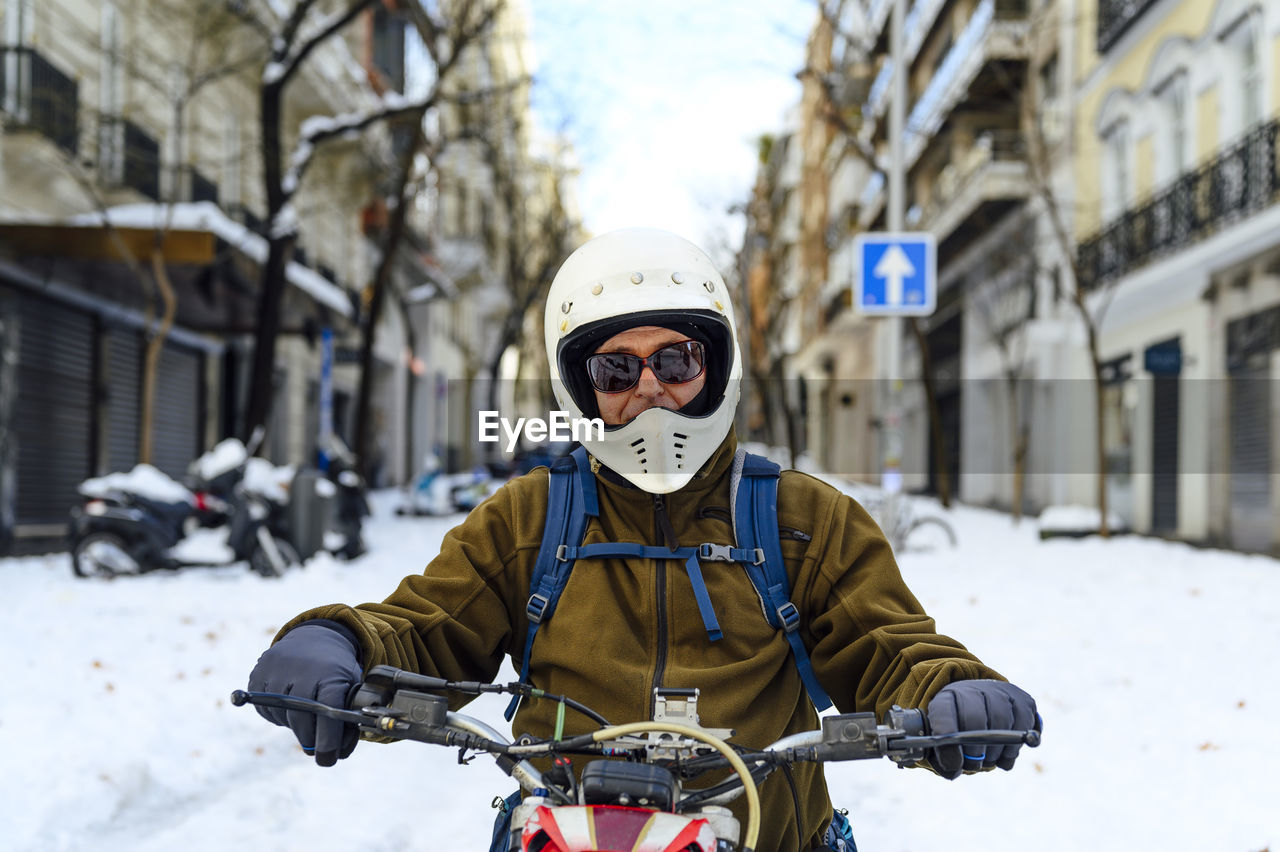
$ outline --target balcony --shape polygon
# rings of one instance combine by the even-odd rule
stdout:
[[[99,129],[99,174],[103,182],[109,186],[130,188],[155,201],[160,201],[160,143],[134,122],[119,116],[109,116],[102,119]]]
[[[1097,14],[1097,51],[1101,54],[1109,50],[1130,27],[1154,4],[1156,0],[1099,0]]]
[[[1003,59],[1024,59],[1026,55],[1026,36],[1029,31],[1028,14],[1029,0],[982,0],[975,9],[968,23],[938,67],[929,86],[914,105],[931,104],[946,87],[938,78],[953,79],[960,69],[967,67],[963,59],[971,54],[970,60],[976,69],[971,78],[989,61]],[[949,0],[915,0],[904,22],[904,64],[910,68]],[[864,115],[870,118],[866,134],[868,139],[884,127],[874,124],[882,120],[890,97],[890,82],[893,64],[887,53],[869,93]],[[907,127],[920,127],[919,122],[931,116],[927,106],[924,110],[912,109]]]
[[[948,164],[938,175],[931,198],[923,210],[919,226],[934,233],[938,240],[940,259],[946,242],[950,237],[966,234],[965,223],[977,219],[984,225],[999,218],[1005,210],[1029,197],[1031,188],[1022,135],[1017,130],[988,131],[980,136],[960,160]]]
[[[1018,2],[1001,2],[982,0],[927,86],[911,110],[906,123],[904,160],[907,168],[911,167],[923,152],[932,138],[957,106],[968,101],[987,103],[1000,112],[1016,111],[1017,92],[1008,91],[1007,79],[1019,80],[1019,73],[982,73],[997,63],[1004,61],[1022,62],[1027,58],[1029,25],[1024,16],[1025,5]]]
[[[79,147],[78,104],[78,83],[54,66],[32,47],[0,47],[0,107],[7,116],[10,123],[39,132],[69,154],[77,155]]]
[[[1089,291],[1112,279],[1121,277],[1161,257],[1207,237],[1221,227],[1276,203],[1280,186],[1280,162],[1277,158],[1277,137],[1280,132],[1280,118],[1260,124],[1207,163],[1179,177],[1140,206],[1127,211],[1078,246],[1079,287]]]
[[[871,86],[868,96],[865,114],[873,120],[879,120],[882,116],[888,102],[889,92],[894,63],[891,58],[886,57]]]
[[[869,28],[869,33],[873,39],[877,39],[887,25],[892,9],[893,0],[868,0],[866,18]]]

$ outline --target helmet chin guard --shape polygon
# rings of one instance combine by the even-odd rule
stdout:
[[[732,306],[725,283],[708,256],[687,240],[662,230],[628,229],[609,233],[586,242],[565,261],[550,287],[544,325],[545,342],[555,400],[571,418],[599,416],[595,395],[586,374],[585,359],[614,334],[640,326],[670,327],[703,341],[707,348],[707,382],[698,402],[681,411],[659,408],[646,409],[626,424],[606,427],[602,438],[591,436],[582,443],[602,463],[650,494],[670,493],[685,486],[714,452],[730,430],[738,402],[742,367]]]

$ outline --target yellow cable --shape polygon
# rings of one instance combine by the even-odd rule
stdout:
[[[593,740],[599,742],[639,733],[656,732],[672,733],[697,740],[713,747],[724,756],[742,781],[747,800],[748,810],[747,826],[742,851],[754,850],[758,837],[760,821],[760,806],[757,788],[745,763],[725,741],[697,729],[677,724],[649,721],[624,724],[598,730],[592,734]]]

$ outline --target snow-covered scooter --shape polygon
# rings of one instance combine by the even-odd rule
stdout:
[[[820,730],[793,734],[759,750],[726,742],[732,731],[702,728],[697,717],[698,689],[656,688],[654,720],[614,726],[593,710],[567,697],[547,694],[524,683],[498,684],[455,682],[375,665],[349,699],[349,709],[336,709],[309,699],[270,693],[235,691],[230,699],[237,707],[246,704],[307,712],[348,723],[379,738],[406,739],[458,749],[458,763],[465,763],[467,751],[487,752],[526,793],[496,800],[506,817],[495,824],[493,850],[513,852],[752,852],[760,831],[759,785],[772,771],[798,763],[854,760],[887,757],[903,767],[921,761],[929,749],[945,746],[1039,745],[1039,720],[1033,730],[991,730],[929,735],[922,710],[893,707],[878,726],[874,713],[856,713],[823,717]],[[480,720],[448,710],[448,695],[490,693],[511,693],[558,702],[567,709],[589,716],[598,729],[583,735],[560,737],[559,722],[554,740],[524,736],[514,743]],[[685,783],[707,772],[728,769],[729,778],[704,789],[685,789]],[[725,805],[744,793],[748,802],[745,828]],[[577,776],[570,761],[573,755],[620,758],[590,762]],[[855,849],[847,824],[834,843],[837,848]],[[529,762],[533,758],[549,759],[551,768],[542,772]]]
[[[252,570],[264,576],[277,576],[301,562],[295,549],[281,533],[282,501],[271,494],[271,487],[246,484],[246,472],[252,463],[270,464],[251,458],[251,451],[236,439],[228,439],[191,464],[188,478],[190,490],[148,465],[139,465],[130,472],[85,481],[78,488],[85,501],[71,510],[72,570],[79,577],[110,577],[197,566],[217,566],[246,560]],[[256,432],[250,443],[255,448],[262,438]]]

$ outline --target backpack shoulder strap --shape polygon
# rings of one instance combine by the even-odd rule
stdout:
[[[526,607],[526,615],[529,621],[520,674],[520,684],[528,681],[532,645],[540,624],[551,617],[573,566],[573,560],[559,558],[563,547],[580,545],[590,518],[598,516],[599,510],[595,479],[586,449],[580,445],[570,455],[555,459],[550,468],[548,505],[543,534],[531,580],[530,595]],[[509,722],[520,703],[520,696],[515,696],[504,713]]]
[[[757,562],[744,561],[743,565],[759,596],[765,616],[771,626],[782,630],[790,646],[801,678],[812,701],[820,712],[832,706],[832,702],[818,682],[799,632],[800,620],[798,609],[790,600],[789,580],[782,554],[777,519],[777,493],[781,467],[768,459],[739,449],[735,457],[730,481],[734,534],[739,550],[757,550]]]

